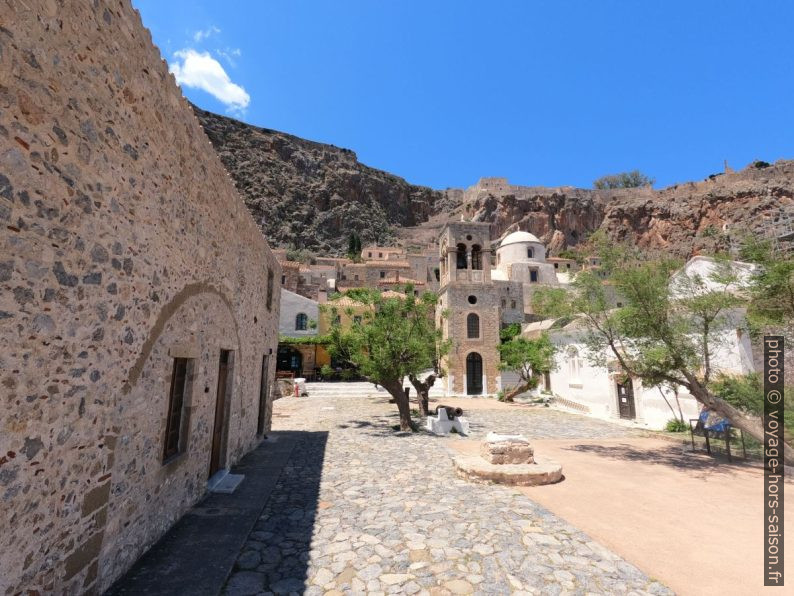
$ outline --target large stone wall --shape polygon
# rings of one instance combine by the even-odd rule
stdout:
[[[73,593],[103,591],[206,491],[220,349],[234,351],[230,401],[224,451],[227,466],[256,445],[262,359],[272,351],[268,364],[270,379],[275,372],[280,268],[129,1],[0,0],[0,529],[0,593]],[[185,449],[165,466],[162,447],[174,357],[193,358],[184,413]],[[269,309],[266,303],[268,269],[272,270],[275,288]],[[269,428],[270,403],[266,403],[264,428]]]

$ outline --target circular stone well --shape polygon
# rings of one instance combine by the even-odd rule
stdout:
[[[520,486],[536,486],[559,482],[562,478],[562,466],[556,462],[535,456],[533,463],[511,464],[493,464],[476,455],[462,455],[454,458],[454,465],[458,476],[470,481]]]

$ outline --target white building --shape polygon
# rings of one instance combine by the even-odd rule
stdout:
[[[605,351],[606,368],[590,365],[585,338],[588,331],[582,317],[540,321],[526,325],[521,333],[528,337],[536,337],[545,332],[558,348],[556,359],[556,369],[546,376],[544,387],[552,392],[558,405],[604,419],[623,419],[651,429],[662,429],[671,418],[683,415],[684,420],[696,418],[701,410],[700,404],[682,388],[675,390],[668,387],[645,387],[639,379],[624,378],[613,352]],[[751,343],[746,329],[745,310],[737,308],[725,314],[714,336],[710,358],[714,374],[721,373],[741,375],[754,371]],[[754,270],[754,266],[744,263],[730,263],[740,282],[725,288],[709,278],[718,271],[717,261],[707,257],[695,257],[673,276],[670,287],[673,295],[681,295],[684,275],[699,276],[703,282],[700,288],[709,291],[724,289],[730,292],[740,293]]]

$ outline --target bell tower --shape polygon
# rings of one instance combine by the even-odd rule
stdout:
[[[501,314],[499,292],[491,278],[491,258],[490,223],[455,222],[449,224],[442,230],[439,241],[440,283],[437,323],[442,330],[442,337],[451,341],[451,350],[441,363],[446,372],[447,394],[464,395],[477,395],[492,394],[499,390],[500,381],[498,348]]]

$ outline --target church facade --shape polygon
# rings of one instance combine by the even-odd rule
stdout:
[[[455,222],[444,226],[439,239],[439,260],[440,278],[439,301],[436,315],[443,339],[451,341],[451,348],[440,364],[445,373],[445,390],[448,395],[493,395],[502,388],[498,349],[501,330],[507,325],[524,323],[528,307],[525,303],[525,297],[536,284],[558,284],[554,266],[545,261],[545,247],[535,236],[527,232],[513,232],[501,240],[496,248],[492,247],[489,223]]]

